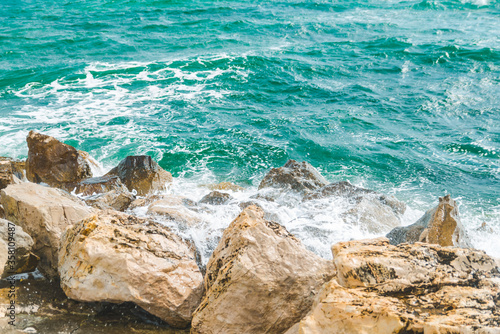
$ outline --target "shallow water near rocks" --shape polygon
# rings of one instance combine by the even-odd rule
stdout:
[[[229,180],[247,188],[233,197],[244,200],[256,194],[260,180],[270,168],[282,166],[289,158],[308,161],[330,181],[350,180],[353,184],[395,196],[409,205],[403,224],[411,224],[448,192],[459,201],[462,220],[475,246],[500,258],[500,146],[500,39],[499,0],[403,1],[304,1],[236,3],[195,1],[187,4],[154,0],[134,1],[66,1],[22,2],[5,0],[0,7],[0,19],[3,29],[0,35],[0,156],[27,157],[25,138],[29,130],[44,132],[90,153],[109,170],[127,155],[149,154],[177,178],[169,191],[199,201],[209,190],[198,185]],[[325,257],[331,257],[329,249],[333,242],[374,236],[361,227],[342,223],[338,215],[351,204],[341,199],[298,204],[291,195],[281,201],[260,203],[271,215],[298,236],[311,249]],[[176,227],[196,241],[206,258],[224,229],[240,210],[235,202],[205,212],[206,225],[192,229]],[[484,221],[491,229],[475,231]]]

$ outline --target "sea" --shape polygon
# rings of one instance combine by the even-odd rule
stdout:
[[[438,203],[438,198],[449,193],[458,203],[461,220],[474,246],[500,258],[500,0],[218,1],[116,0],[0,0],[0,156],[25,159],[28,151],[25,139],[30,129],[45,133],[87,152],[100,162],[103,174],[129,155],[150,155],[175,178],[166,193],[184,196],[197,202],[210,191],[203,185],[228,181],[244,187],[243,191],[229,191],[234,199],[230,204],[208,208],[201,213],[204,223],[198,226],[184,226],[168,221],[162,222],[195,241],[206,262],[225,229],[241,210],[237,203],[256,197],[260,181],[271,168],[283,166],[289,159],[309,162],[331,182],[345,181],[389,195],[405,203],[408,207],[401,224],[409,225]],[[292,231],[309,249],[326,258],[331,258],[330,246],[339,241],[382,236],[389,231],[370,233],[361,225],[349,225],[341,218],[350,203],[338,198],[303,203],[285,196],[282,200],[259,202],[272,218]],[[144,207],[134,213],[146,215]]]

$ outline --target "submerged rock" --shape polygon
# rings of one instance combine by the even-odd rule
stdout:
[[[368,232],[377,234],[385,232],[401,225],[401,217],[404,213],[406,209],[406,205],[392,196],[387,196],[374,191],[358,187],[353,185],[347,181],[340,181],[342,182],[332,183],[321,188],[304,196],[303,201],[308,201],[331,197],[336,197],[346,199],[354,206],[343,214],[344,220],[355,225],[359,225]]]
[[[62,287],[68,297],[81,301],[103,301],[115,303],[133,302],[173,326],[182,328],[188,326],[193,314],[201,299],[203,287],[203,277],[196,262],[196,253],[192,246],[185,242],[167,228],[150,220],[108,210],[83,220],[66,231],[61,246],[59,256],[59,271]]]
[[[226,190],[236,191],[240,191],[244,190],[244,188],[235,184],[231,182],[221,182],[217,184],[212,184],[202,185],[213,191]]]
[[[498,301],[500,276],[495,261],[481,251],[454,248],[444,248],[440,246],[420,243],[392,246],[386,238],[356,241],[338,243],[332,247],[335,263],[338,270],[337,277],[324,286],[308,315],[289,330],[286,334],[357,333],[495,333],[500,332],[500,305]]]
[[[270,187],[286,190],[292,190],[304,194],[318,189],[328,184],[327,180],[310,164],[306,162],[298,162],[294,160],[289,160],[283,167],[277,168],[273,168],[264,178],[259,185],[259,189]]]
[[[233,197],[230,194],[217,191],[213,191],[203,197],[203,198],[198,202],[202,204],[219,205],[227,204]]]
[[[71,191],[75,185],[84,179],[92,177],[91,169],[89,164],[82,153],[71,146],[63,143],[50,136],[30,131],[27,140],[29,150],[28,155],[26,173],[27,179],[32,182],[39,183],[47,183],[49,186],[62,188]]]
[[[15,225],[15,224],[4,219],[0,219],[0,240],[5,244],[6,254],[15,256],[10,259],[13,262],[4,262],[0,261],[0,277],[4,278],[11,275],[34,271],[37,266],[39,258],[31,252],[34,244],[33,239],[19,226]],[[2,256],[3,250],[0,250],[0,259]],[[10,244],[10,253],[7,251]],[[4,248],[1,245],[0,248]]]
[[[230,225],[224,232],[223,236],[208,263],[204,283],[206,292],[203,299],[193,318],[191,333],[200,333],[207,334],[224,332],[229,333],[282,333],[298,320],[309,310],[315,295],[323,283],[329,280],[334,274],[335,270],[331,261],[326,261],[304,248],[300,242],[281,225],[265,220],[263,210],[255,206],[250,206],[245,209]]]
[[[128,156],[120,162],[118,166],[114,168],[105,175],[108,176],[118,176],[125,186],[131,191],[135,190],[139,196],[144,196],[153,191],[165,189],[167,183],[172,182],[172,175],[159,166],[150,156]]]
[[[460,220],[457,203],[449,195],[439,198],[439,204],[434,208],[429,210],[415,223],[411,225],[402,227],[397,227],[387,234],[391,244],[396,245],[402,243],[408,243],[423,242],[442,245],[440,246],[450,246],[471,247],[470,242],[462,225]]]
[[[79,221],[93,212],[93,210],[80,201],[63,191],[58,189],[50,188],[27,182],[16,185],[11,185],[1,191],[0,201],[4,207],[6,215],[6,219],[12,221],[32,237],[34,241],[33,251],[40,259],[39,268],[42,273],[48,277],[57,277],[57,256],[62,232],[69,226]]]

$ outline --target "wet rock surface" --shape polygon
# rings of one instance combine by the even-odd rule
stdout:
[[[132,303],[127,303],[119,305],[106,303],[88,303],[80,302],[67,298],[57,282],[50,282],[44,279],[31,276],[14,282],[16,294],[16,314],[14,326],[8,323],[10,319],[7,312],[7,308],[10,303],[9,295],[11,282],[6,280],[0,280],[0,332],[7,334],[24,334],[28,333],[47,334],[57,333],[62,334],[120,334],[127,333],[150,334],[188,334],[188,330],[173,329],[159,319],[147,313]]]
[[[274,168],[264,177],[259,186],[259,189],[270,187],[287,190],[291,190],[302,193],[307,193],[318,189],[328,184],[327,180],[311,165],[306,162],[298,162],[294,160],[290,160],[282,167],[278,168]]]
[[[500,291],[500,276],[496,262],[482,251],[457,248],[445,248],[440,246],[421,243],[392,246],[386,238],[337,243],[332,248],[338,276],[324,286],[308,315],[286,333],[329,333],[333,332],[348,333],[496,333],[500,331],[500,303],[498,298]]]
[[[62,287],[68,297],[82,301],[103,301],[116,303],[133,302],[173,326],[182,328],[189,326],[194,311],[201,300],[203,285],[203,277],[196,262],[196,253],[192,246],[163,226],[152,221],[113,211],[107,210],[82,221],[66,231],[61,246],[59,256],[59,271]]]
[[[92,176],[90,165],[82,154],[78,150],[71,146],[65,144],[50,136],[30,131],[27,140],[29,150],[26,165],[26,176],[29,181],[37,183],[45,183],[53,187],[58,187],[71,191],[76,184],[82,180]]]
[[[387,234],[391,244],[395,245],[406,242],[408,243],[423,242],[442,245],[440,246],[449,246],[472,247],[464,229],[461,223],[457,203],[448,195],[439,199],[439,204],[435,207],[427,211],[422,218],[412,225],[401,227],[397,227]]]
[[[162,218],[184,224],[188,226],[195,226],[199,224],[203,221],[202,217],[195,211],[192,209],[196,209],[197,203],[185,197],[172,195],[159,196],[149,205],[147,213],[161,216]],[[146,199],[145,203],[147,203]]]
[[[165,189],[166,185],[172,181],[172,175],[159,166],[150,156],[128,156],[120,162],[118,166],[114,168],[105,175],[108,176],[118,176],[122,182],[127,187],[129,191],[135,190],[139,196],[145,196],[149,193],[158,190]]]
[[[119,211],[125,211],[131,204],[135,200],[135,196],[127,189],[118,176],[104,176],[85,179],[76,186],[74,192],[80,196],[83,196],[83,200],[89,205],[102,210],[109,209],[113,209]]]
[[[191,333],[220,333],[222,329],[228,333],[280,333],[284,331],[304,315],[310,307],[314,297],[321,285],[332,277],[335,271],[331,262],[325,260],[306,250],[297,239],[282,226],[264,219],[264,212],[256,206],[249,206],[241,213],[224,232],[223,236],[208,263],[204,283],[206,292],[202,301],[193,318]]]
[[[94,212],[93,208],[88,207],[82,202],[65,192],[59,189],[45,187],[37,184],[27,182],[16,185],[11,185],[1,191],[0,200],[5,210],[6,219],[13,222],[20,227],[34,239],[33,253],[40,258],[39,268],[42,273],[48,277],[57,277],[57,256],[60,243],[60,239],[63,232],[67,227],[79,221]]]
[[[200,204],[221,205],[227,204],[233,198],[230,194],[217,191],[213,191],[203,197],[199,202]]]

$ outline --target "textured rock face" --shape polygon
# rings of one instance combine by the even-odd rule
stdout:
[[[28,180],[37,183],[45,183],[53,187],[59,187],[64,189],[71,190],[79,182],[84,179],[92,176],[90,165],[80,152],[73,147],[65,144],[50,136],[30,131],[27,140],[29,150],[27,162],[26,175]]]
[[[0,162],[5,161],[6,161],[10,162],[13,174],[19,179],[22,180],[25,178],[26,168],[26,161],[25,161],[14,159],[7,157],[0,157]]]
[[[114,168],[105,175],[108,176],[117,175],[130,192],[131,191],[136,190],[138,195],[143,196],[147,195],[150,192],[163,189],[166,187],[166,183],[170,183],[172,180],[172,175],[163,169],[149,156],[129,156],[120,162],[118,166]]]
[[[397,227],[387,234],[391,244],[395,245],[406,242],[408,243],[423,242],[442,245],[440,246],[450,246],[471,247],[470,242],[462,225],[460,220],[457,203],[448,195],[439,199],[439,204],[434,208],[426,212],[424,216],[415,223],[411,225],[402,227]]]
[[[206,291],[204,298],[193,318],[191,333],[282,333],[303,316],[309,310],[315,295],[323,283],[329,280],[335,274],[332,262],[320,258],[303,247],[299,241],[280,225],[264,220],[264,212],[256,206],[249,206],[241,213],[224,232],[223,236],[207,265],[207,270],[204,282]]]
[[[57,253],[60,243],[60,238],[62,233],[66,227],[79,221],[93,212],[93,210],[63,191],[31,183],[23,183],[16,185],[12,185],[2,190],[0,200],[5,209],[6,219],[15,223],[34,239],[33,253],[40,257],[39,270],[49,277],[57,277]]]
[[[12,167],[10,161],[0,161],[0,190],[5,188],[9,185],[14,183],[14,179]]]
[[[101,177],[95,177],[84,180],[77,185],[74,192],[87,197],[83,200],[89,205],[102,210],[107,209],[113,209],[119,211],[125,211],[135,199],[135,196],[131,193],[128,190],[120,180],[118,176],[103,176]]]
[[[495,261],[481,251],[456,248],[444,248],[440,246],[420,243],[391,246],[386,238],[346,242],[333,245],[332,250],[338,272],[337,277],[324,286],[308,315],[289,330],[287,334],[304,333],[439,333],[500,333],[500,311],[499,288],[500,277]]]
[[[232,196],[226,193],[222,193],[218,191],[213,191],[203,197],[200,201],[201,204],[222,205],[228,203],[232,198]]]
[[[203,288],[203,278],[195,259],[195,252],[192,247],[165,227],[151,221],[108,210],[83,220],[66,231],[59,254],[59,270],[62,287],[68,297],[82,301],[133,302],[175,327],[185,327],[189,325],[193,312],[200,302]]]
[[[259,189],[268,187],[293,190],[302,193],[307,193],[318,189],[328,184],[326,180],[313,166],[306,162],[298,162],[294,160],[289,160],[283,167],[277,168],[273,168],[264,178],[259,185]]]
[[[26,233],[25,233],[21,227],[17,226],[13,223],[3,219],[0,219],[0,240],[3,241],[6,246],[10,243],[15,251],[15,254],[8,254],[10,255],[14,255],[14,262],[9,263],[5,263],[5,267],[0,264],[0,272],[3,268],[3,274],[0,273],[0,277],[4,278],[10,275],[21,273],[34,271],[38,263],[38,257],[31,252],[34,243],[32,238]]]

